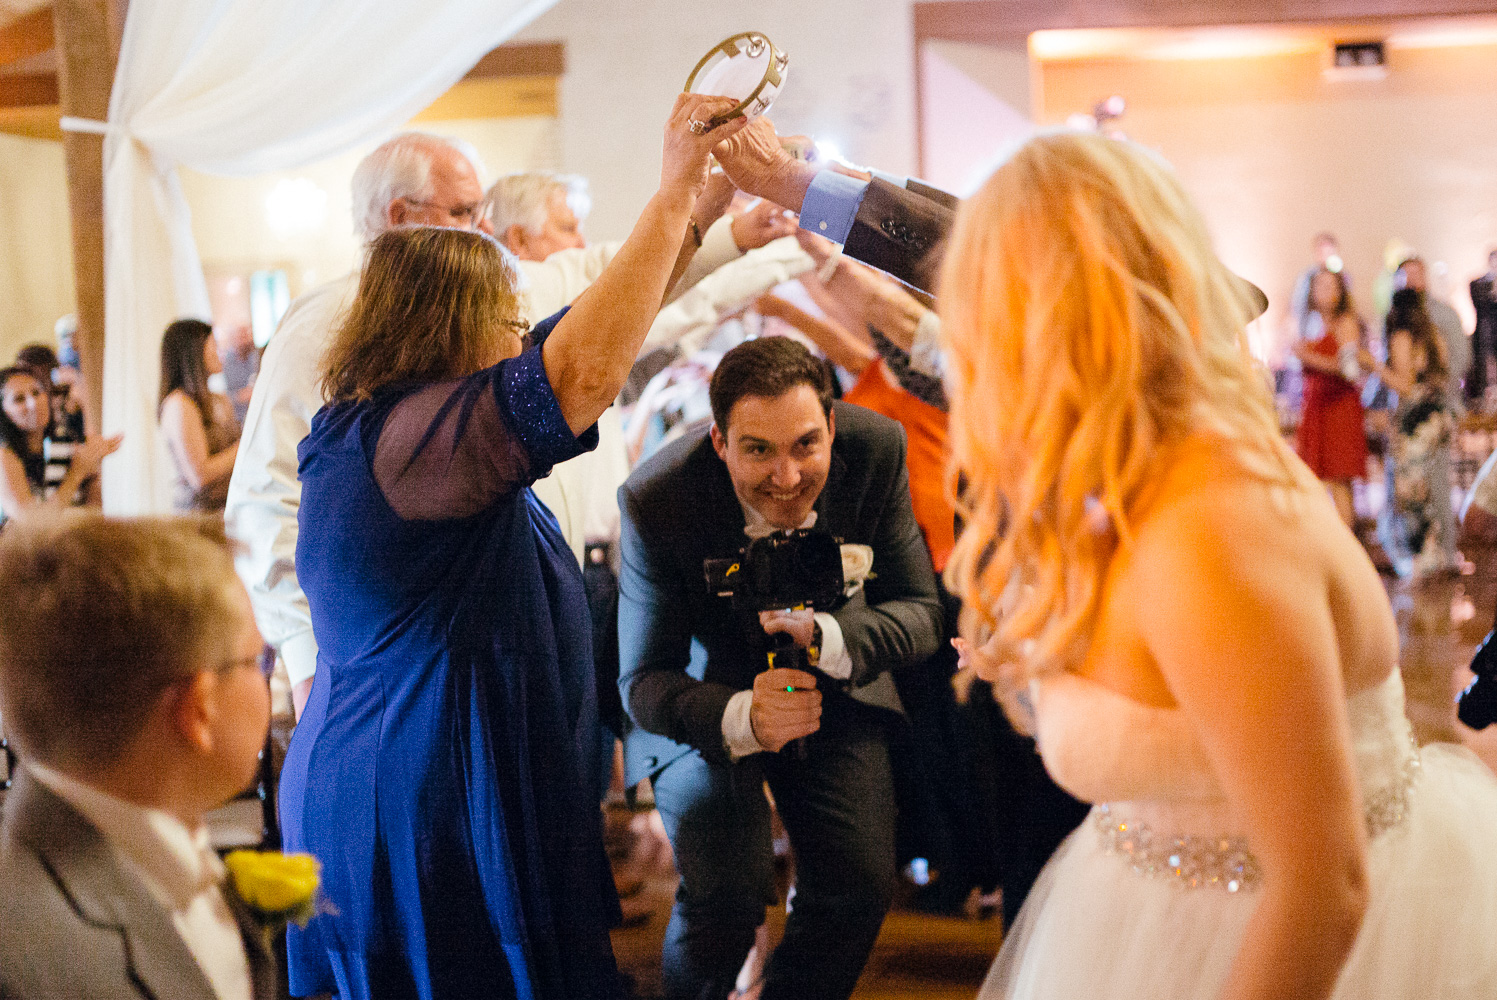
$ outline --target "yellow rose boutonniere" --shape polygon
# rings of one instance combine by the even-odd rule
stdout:
[[[230,853],[224,858],[233,890],[262,924],[272,927],[293,923],[303,927],[317,912],[317,891],[320,879],[320,864],[312,855],[238,850]]]

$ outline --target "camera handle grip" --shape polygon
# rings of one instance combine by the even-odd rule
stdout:
[[[767,655],[769,668],[786,665],[785,660],[791,660],[797,668],[799,664],[796,655],[797,648],[793,636],[786,632],[777,632],[771,635],[771,649]],[[805,743],[806,737],[798,737],[790,743],[791,751],[797,760],[806,761],[807,753]]]

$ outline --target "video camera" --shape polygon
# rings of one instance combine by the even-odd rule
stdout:
[[[708,588],[719,596],[731,596],[736,611],[753,613],[790,609],[828,609],[842,596],[844,585],[840,541],[824,531],[797,529],[754,539],[740,551],[738,559],[705,559],[704,570]],[[769,668],[812,669],[806,650],[798,648],[788,632],[774,633],[767,656]],[[803,760],[807,754],[804,737],[794,741],[794,754]]]
[[[842,596],[844,581],[839,540],[824,531],[798,529],[754,539],[741,551],[738,559],[710,559],[703,562],[708,588],[719,596],[731,596],[735,610],[752,613],[777,610],[827,609]],[[792,638],[786,633],[775,633],[769,655],[769,666],[807,668],[805,652],[796,649]]]
[[[841,598],[844,585],[840,544],[836,538],[823,531],[799,529],[773,534],[752,540],[735,559],[708,559],[703,562],[708,589],[720,596],[731,596],[735,610],[750,612],[806,608],[824,610]]]

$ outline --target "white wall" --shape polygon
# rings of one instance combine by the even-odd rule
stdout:
[[[1497,107],[1497,43],[1459,46],[1390,48],[1385,80],[1329,81],[1322,75],[1323,55],[1315,52],[1228,59],[1086,59],[1043,63],[1042,123],[1057,124],[1112,93],[1124,95],[1129,105],[1121,126],[1130,136],[1161,151],[1172,162],[1210,223],[1224,262],[1261,286],[1270,297],[1269,326],[1283,345],[1287,302],[1297,273],[1310,263],[1312,235],[1324,229],[1338,234],[1363,317],[1373,321],[1372,283],[1389,240],[1401,240],[1450,273],[1443,289],[1471,327],[1468,281],[1485,269],[1487,248],[1497,241],[1497,129],[1491,127]]]
[[[922,119],[923,176],[930,184],[962,197],[970,196],[990,173],[997,155],[1033,134],[1031,79],[1033,72],[1026,42],[1021,40],[1004,46],[938,41],[925,42],[920,56]]]
[[[74,309],[75,297],[64,161],[61,143],[0,135],[0,219],[5,219],[5,229],[0,235],[0,366],[8,364],[22,345],[38,341],[54,343],[53,328],[56,318]]]
[[[739,30],[762,30],[790,57],[789,79],[770,114],[782,133],[804,132],[834,140],[849,159],[897,173],[915,168],[911,0],[762,0],[756,4],[734,0],[562,0],[517,37],[523,41],[564,41],[568,66],[561,87],[562,159],[565,168],[590,179],[596,203],[586,232],[593,238],[622,238],[658,184],[662,124],[694,64],[713,45]]]

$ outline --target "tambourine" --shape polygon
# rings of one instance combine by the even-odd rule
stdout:
[[[751,119],[767,112],[787,77],[788,56],[774,46],[768,37],[761,32],[751,31],[733,35],[712,48],[696,65],[689,76],[684,89],[690,93],[721,96],[737,99],[740,103],[730,110],[711,118],[710,125],[715,126],[740,115]]]

